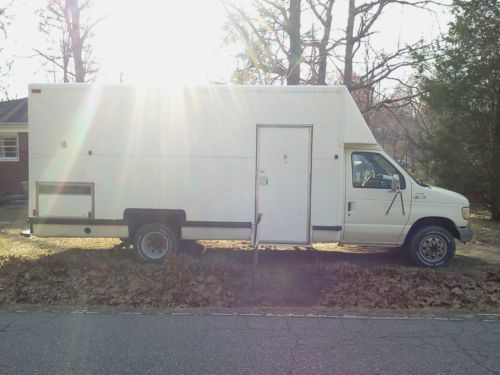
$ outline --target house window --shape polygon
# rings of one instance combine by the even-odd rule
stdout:
[[[0,134],[0,161],[19,161],[19,142],[17,134]]]

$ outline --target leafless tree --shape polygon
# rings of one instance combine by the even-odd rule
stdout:
[[[230,30],[233,35],[233,41],[240,41],[244,48],[244,53],[239,55],[242,65],[236,72],[235,82],[242,83],[274,84],[278,81],[283,84],[294,85],[300,84],[300,67],[302,51],[302,44],[300,32],[301,18],[301,0],[254,0],[253,5],[253,13],[248,12],[234,2],[228,1],[221,1],[230,21]]]
[[[254,0],[252,8],[256,15],[252,17],[249,12],[237,7],[229,0],[225,0],[226,10],[231,20],[231,29],[245,45],[246,53],[241,54],[239,58],[249,57],[250,65],[256,74],[273,72],[273,79],[261,83],[284,83],[284,76],[290,84],[290,66],[297,66],[297,60],[292,61],[290,57],[300,55],[300,61],[305,69],[297,68],[301,83],[323,85],[337,79],[346,85],[351,92],[359,90],[372,93],[374,97],[368,106],[361,108],[365,113],[391,104],[395,99],[374,90],[383,81],[394,79],[394,73],[402,68],[411,66],[415,63],[414,56],[416,51],[425,47],[422,43],[407,45],[398,45],[394,51],[377,51],[371,46],[370,37],[377,31],[376,26],[384,11],[395,5],[426,9],[431,4],[439,4],[433,0],[349,0],[346,27],[334,29],[332,23],[335,10],[335,0],[306,0],[304,6],[293,13],[298,17],[314,20],[300,34],[295,30],[293,36],[300,35],[300,45],[294,44],[293,49],[296,53],[292,54],[291,44],[286,41],[298,41],[291,37],[291,16],[294,2],[290,0]],[[356,61],[367,60],[364,71],[356,70]],[[238,83],[253,83],[243,79]],[[293,82],[297,82],[297,76],[293,76]]]
[[[321,31],[321,37],[316,36],[316,28],[314,25],[306,35],[304,42],[304,47],[310,49],[310,59],[306,62],[309,65],[311,76],[308,82],[309,84],[326,85],[327,65],[327,61],[330,54],[337,45],[335,41],[332,43],[331,38],[331,34],[333,15],[333,6],[336,0],[307,0],[307,3],[317,22]]]
[[[7,97],[7,91],[6,86],[3,81],[3,77],[7,76],[9,74],[12,64],[12,60],[8,57],[3,56],[4,42],[7,37],[7,27],[12,19],[9,10],[13,3],[13,0],[8,1],[2,1],[0,4],[0,37],[2,41],[0,44],[0,54],[1,58],[0,67],[0,79],[2,79],[0,82],[0,91],[3,95]]]
[[[37,14],[40,18],[39,25],[39,30],[46,35],[49,46],[46,50],[35,48],[34,50],[38,56],[42,57],[46,63],[51,63],[62,71],[63,82],[85,82],[94,80],[97,68],[93,55],[91,40],[95,27],[103,18],[93,18],[91,12],[91,0],[49,0],[44,8],[37,10]]]
[[[419,51],[425,49],[429,46],[421,42],[402,45],[400,42],[394,51],[377,51],[371,46],[370,37],[376,32],[376,25],[385,10],[394,5],[405,6],[423,9],[428,9],[430,4],[443,5],[439,1],[429,0],[415,0],[411,1],[401,0],[349,0],[345,39],[344,64],[342,74],[343,78],[342,83],[352,92],[358,90],[373,89],[384,80],[395,80],[400,84],[404,84],[399,78],[394,77],[394,73],[404,67],[412,67],[415,63],[414,55]],[[412,100],[416,94],[408,97],[388,96],[378,91],[378,101],[369,103],[360,109],[365,113],[396,103],[400,105],[402,101]],[[354,80],[354,62],[360,53],[365,53],[365,72],[359,72]]]

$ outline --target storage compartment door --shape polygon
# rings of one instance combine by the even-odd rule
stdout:
[[[37,182],[36,186],[37,194],[37,217],[74,218],[94,218],[94,187],[92,183],[42,182]]]

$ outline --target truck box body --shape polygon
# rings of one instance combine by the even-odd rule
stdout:
[[[267,87],[217,86],[170,89],[146,89],[124,86],[75,85],[32,85],[29,101],[30,121],[30,212],[36,212],[37,217],[51,219],[34,225],[34,233],[41,235],[85,236],[83,229],[96,223],[112,225],[99,235],[126,237],[126,223],[122,222],[126,209],[171,209],[184,211],[183,238],[249,239],[257,209],[264,212],[261,224],[262,242],[307,243],[314,241],[337,240],[342,225],[343,207],[343,148],[346,143],[377,145],[351,97],[344,87]],[[287,175],[280,176],[280,166],[288,166]],[[92,227],[90,236],[103,231]]]

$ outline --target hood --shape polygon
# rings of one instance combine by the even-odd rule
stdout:
[[[469,206],[469,202],[466,197],[458,193],[449,190],[434,186],[425,187],[415,184],[413,188],[414,196],[419,195],[425,196],[426,203],[453,204],[464,206]]]

